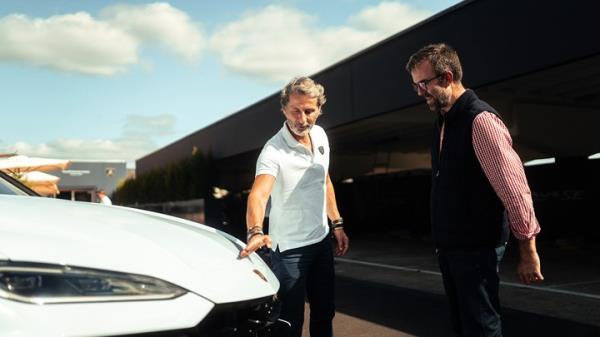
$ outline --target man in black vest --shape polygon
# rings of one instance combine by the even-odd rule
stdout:
[[[445,43],[425,46],[410,57],[406,67],[412,78],[412,84],[418,95],[424,98],[430,109],[438,114],[431,153],[432,159],[431,223],[432,231],[447,297],[450,303],[452,321],[458,336],[480,336],[493,337],[502,336],[498,292],[499,284],[498,269],[509,235],[509,226],[519,243],[520,259],[517,271],[522,283],[542,282],[539,256],[536,250],[535,238],[540,229],[534,213],[531,195],[520,159],[512,147],[512,140],[508,131],[495,109],[477,97],[475,93],[462,85],[462,68],[456,51]]]

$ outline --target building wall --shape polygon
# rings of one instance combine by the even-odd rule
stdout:
[[[595,16],[600,10],[600,1],[573,1],[542,5],[536,0],[476,0],[461,3],[339,63],[314,75],[317,80],[325,85],[328,98],[324,114],[319,123],[327,129],[332,129],[383,114],[408,108],[422,102],[412,90],[408,76],[403,68],[410,55],[419,48],[430,43],[444,41],[454,46],[460,53],[466,76],[463,81],[469,87],[478,88],[591,56],[600,53],[600,44],[592,42],[586,32],[594,31]],[[259,149],[270,136],[280,128],[283,118],[279,110],[278,96],[274,94],[220,121],[137,160],[136,169],[138,174],[188,156],[195,146],[217,159],[231,157]],[[246,129],[245,124],[254,126]]]
[[[48,172],[51,174],[60,177],[58,186],[61,193],[68,191],[83,191],[91,193],[91,201],[95,201],[95,197],[94,192],[101,189],[109,196],[116,188],[118,183],[127,177],[126,161],[72,161],[70,167],[65,170]]]

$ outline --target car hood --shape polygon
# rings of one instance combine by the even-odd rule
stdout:
[[[243,243],[220,231],[189,221],[156,213],[127,208],[44,198],[0,195],[0,257],[16,261],[40,262],[109,270],[151,276],[170,282],[206,298],[215,303],[225,303],[273,295],[280,285],[268,268],[256,254],[244,259],[237,258]],[[258,275],[257,271],[267,278],[267,283]]]

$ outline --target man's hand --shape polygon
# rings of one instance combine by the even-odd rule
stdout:
[[[519,240],[520,256],[520,260],[517,268],[517,272],[521,281],[526,284],[539,283],[545,279],[541,273],[541,266],[540,259],[536,250],[535,239],[529,240]]]
[[[248,256],[252,253],[266,245],[269,248],[271,248],[271,240],[269,236],[261,234],[257,234],[252,236],[246,246],[240,253],[239,258],[244,258]]]
[[[335,255],[337,256],[341,256],[345,255],[345,254],[349,248],[349,239],[345,233],[343,228],[339,228],[341,229],[335,229],[333,230],[333,234],[336,240],[336,248]]]

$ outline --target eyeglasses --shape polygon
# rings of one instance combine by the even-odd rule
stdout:
[[[427,87],[430,82],[441,77],[443,77],[443,75],[438,75],[432,78],[423,80],[416,83],[413,82],[412,85],[415,92],[418,92],[419,88],[420,89],[423,91],[427,91]]]

